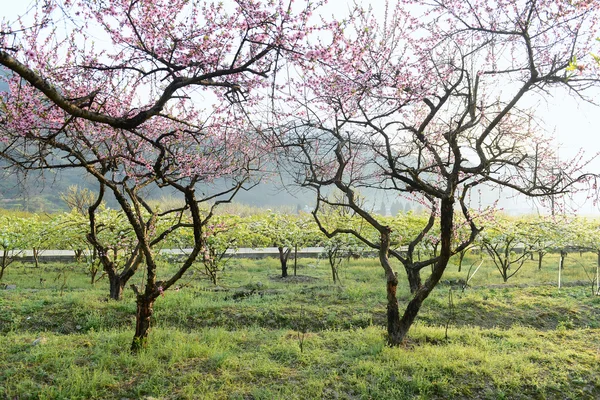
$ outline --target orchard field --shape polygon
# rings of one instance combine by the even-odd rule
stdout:
[[[70,212],[53,215],[0,213],[0,395],[8,399],[320,399],[531,399],[600,399],[600,219],[581,216],[583,206],[600,204],[596,110],[570,113],[571,106],[597,103],[600,77],[598,0],[574,1],[344,1],[162,0],[38,1],[7,3],[0,18],[0,169],[24,186],[23,206],[29,206],[29,193],[60,177],[59,171],[77,174],[90,185],[60,193]],[[294,202],[295,211],[232,210],[241,193],[255,190],[260,205],[272,204],[258,186],[268,180],[293,194],[306,192],[311,199]],[[252,261],[228,257],[237,248],[275,247],[277,258]],[[49,249],[73,251],[73,263],[45,264],[41,255]],[[507,198],[538,215],[518,217],[501,214]],[[320,259],[294,259],[297,248],[321,247]],[[13,195],[2,192],[2,204],[15,204]],[[398,206],[375,208],[382,197]]]
[[[364,258],[345,261],[339,269],[340,282],[334,285],[326,259],[298,259],[298,275],[281,278],[279,259],[231,260],[222,272],[218,286],[209,282],[200,268],[188,271],[178,290],[170,290],[157,300],[147,348],[136,355],[129,351],[132,325],[135,321],[135,295],[126,289],[122,301],[109,300],[107,279],[101,279],[92,286],[82,264],[13,264],[4,276],[4,284],[17,286],[0,292],[0,390],[4,398],[16,399],[39,398],[101,398],[304,399],[325,398],[336,399],[471,398],[492,399],[591,399],[600,397],[600,297],[594,295],[593,274],[596,258],[593,253],[569,254],[562,273],[563,287],[559,290],[556,283],[559,254],[547,254],[541,271],[536,261],[528,259],[520,272],[506,284],[486,254],[480,268],[463,291],[469,265],[479,265],[482,255],[467,253],[459,274],[456,255],[437,289],[426,302],[407,340],[399,348],[386,346],[384,275],[376,259]],[[411,298],[407,285],[397,288],[400,303]],[[162,263],[165,275],[174,267]]]

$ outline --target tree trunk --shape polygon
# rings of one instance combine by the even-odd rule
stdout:
[[[75,258],[76,262],[81,262],[82,260],[83,250],[81,249],[76,249],[74,250]]]
[[[35,268],[39,268],[39,250],[35,248],[32,249],[32,253],[33,255]]]
[[[124,287],[127,281],[126,279],[122,279],[120,275],[111,273],[109,274],[110,290],[110,298],[118,301],[122,300],[123,293]]]
[[[544,256],[543,252],[539,251],[538,254],[538,270],[541,270],[542,268],[542,264],[543,256]]]
[[[280,257],[281,268],[282,274],[282,278],[284,278],[288,276],[287,267],[287,263],[291,252],[291,248],[289,248],[284,251],[284,247],[278,247],[278,249]]]
[[[143,258],[139,254],[134,258],[130,259],[128,263],[119,274],[116,265],[105,257],[101,257],[101,260],[104,272],[108,275],[110,284],[110,298],[116,300],[122,300],[123,289],[129,280],[135,273]]]
[[[421,277],[420,275],[420,271],[416,269],[408,267],[409,268],[405,268],[410,289],[411,294],[413,294],[421,287],[422,283]]]
[[[501,265],[501,269],[502,269],[501,273],[503,280],[503,281],[505,284],[508,280],[508,271],[510,267],[510,263],[509,265],[508,260],[507,258],[505,261],[500,260]]]
[[[297,276],[297,259],[298,245],[296,244],[294,248],[294,276]]]
[[[387,321],[388,343],[391,346],[398,346],[402,341],[405,334],[402,333],[400,322],[400,317],[399,306],[396,293],[398,283],[397,274],[393,274],[392,276],[388,276],[387,283],[387,298],[388,302],[387,307]]]
[[[441,278],[446,268],[451,256],[451,247],[453,224],[453,212],[454,198],[446,198],[441,200],[440,217],[440,257],[434,267],[432,273],[423,285],[414,294],[399,322],[397,331],[393,338],[395,344],[399,344],[404,338],[413,324],[423,302],[429,295]]]
[[[0,266],[0,281],[2,280],[4,273],[5,270],[8,265],[8,252],[7,250],[3,250],[2,254],[2,258]]]
[[[390,346],[396,346],[400,344],[403,338],[401,334],[399,306],[396,293],[397,291],[398,282],[397,273],[394,272],[389,262],[388,254],[390,245],[390,235],[391,231],[388,227],[386,231],[380,231],[380,237],[381,245],[379,249],[379,258],[386,275],[387,309],[387,331],[388,335],[387,339]]]
[[[90,271],[90,281],[91,285],[94,285],[96,281],[95,278],[97,274],[98,270],[96,269],[92,270],[94,271]]]
[[[339,263],[337,262],[339,253],[337,249],[333,250],[329,250],[327,251],[327,255],[331,270],[333,282],[335,285],[339,280],[338,269]]]
[[[146,347],[151,323],[151,319],[153,312],[153,305],[155,299],[144,294],[137,294],[136,331],[131,346],[131,350],[134,354]]]
[[[94,285],[96,281],[96,279],[95,279],[98,272],[98,268],[92,262],[92,266],[91,264],[89,272],[90,273],[91,285]]]

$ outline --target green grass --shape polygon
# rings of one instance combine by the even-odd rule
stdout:
[[[467,257],[461,272],[451,263],[441,283],[427,300],[405,344],[397,349],[385,346],[385,280],[376,259],[354,260],[341,271],[342,285],[332,285],[326,261],[299,259],[299,274],[308,278],[280,280],[277,260],[234,260],[227,268],[218,287],[211,286],[197,270],[183,277],[180,291],[168,291],[157,300],[148,349],[135,356],[128,351],[133,332],[135,305],[132,291],[127,289],[123,302],[109,301],[106,279],[91,287],[81,265],[47,264],[38,269],[16,263],[7,269],[4,283],[17,284],[17,290],[0,290],[0,398],[78,399],[133,398],[198,399],[411,399],[473,399],[588,399],[600,398],[600,297],[592,296],[589,275],[595,262],[594,255],[569,255],[562,282],[573,285],[557,289],[555,255],[548,255],[543,270],[537,271],[537,262],[531,260],[507,285],[487,259],[463,293],[461,285],[469,265],[480,262],[477,255]],[[406,283],[398,289],[402,305],[410,298]],[[449,291],[453,291],[454,309],[448,307]],[[138,284],[141,274],[132,279]]]

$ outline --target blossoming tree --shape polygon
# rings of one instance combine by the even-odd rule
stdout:
[[[282,121],[282,139],[291,160],[297,167],[299,183],[316,191],[317,204],[313,213],[325,235],[352,234],[379,252],[379,258],[387,278],[388,342],[395,346],[404,339],[420,308],[441,278],[452,255],[466,248],[486,223],[470,207],[469,196],[473,188],[482,185],[508,188],[523,195],[541,198],[564,194],[593,177],[585,171],[586,160],[581,156],[567,163],[556,162],[554,145],[537,129],[535,112],[522,105],[559,88],[584,97],[586,88],[597,83],[597,77],[584,70],[574,75],[568,69],[572,58],[584,59],[589,52],[598,16],[597,3],[592,1],[470,1],[437,0],[388,2],[383,18],[372,11],[357,8],[347,20],[331,22],[332,37],[319,39],[298,63],[297,90],[292,98],[286,97],[286,105],[296,104],[287,121]],[[391,245],[392,228],[356,200],[357,191],[366,186],[415,197],[431,210],[431,217],[411,239],[408,253],[395,251]],[[371,240],[355,230],[321,223],[323,204],[350,208],[378,232],[378,240]],[[413,296],[401,315],[396,294],[398,278],[390,262],[390,256],[400,260],[408,273]],[[428,259],[415,262],[410,251],[431,234],[439,235],[439,252]],[[470,233],[456,235],[456,214],[460,214]],[[346,201],[337,201],[330,196],[331,190],[342,191]],[[428,265],[432,271],[425,281],[421,281],[420,273]]]
[[[262,89],[271,89],[282,53],[293,51],[305,34],[306,22],[313,6],[309,4],[298,10],[292,3],[239,0],[228,2],[192,2],[185,0],[113,0],[98,2],[63,0],[38,1],[30,12],[15,22],[3,21],[0,27],[0,64],[10,72],[4,75],[10,90],[1,96],[2,156],[25,169],[60,168],[81,168],[97,180],[99,187],[97,201],[88,208],[90,227],[88,241],[102,247],[97,235],[96,214],[107,190],[115,197],[135,234],[136,242],[130,258],[132,268],[143,261],[146,271],[144,285],[133,287],[137,297],[136,331],[132,345],[134,351],[144,346],[147,340],[155,300],[177,282],[204,249],[203,231],[218,204],[231,199],[246,183],[264,147],[248,116],[251,109],[259,102]],[[192,249],[172,276],[160,276],[153,250],[172,233],[183,228],[192,228],[194,237]],[[146,198],[146,190],[152,186],[166,187],[183,197],[183,206],[165,210],[153,208]],[[121,290],[129,275],[113,274],[115,291]],[[218,179],[232,182],[224,190],[211,190],[210,184]],[[98,252],[106,271],[112,271],[111,261],[104,250]],[[158,229],[158,218],[168,218],[171,223]],[[206,212],[199,207],[202,202],[211,204]]]

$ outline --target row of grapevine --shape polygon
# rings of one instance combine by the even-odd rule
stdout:
[[[119,269],[127,263],[135,247],[135,235],[122,212],[103,207],[96,217],[96,239],[100,246],[93,246],[88,237],[90,227],[88,217],[74,211],[63,214],[22,216],[8,214],[0,215],[0,280],[6,268],[26,250],[32,251],[37,266],[39,255],[48,249],[73,250],[80,260],[87,261],[92,280],[101,267],[96,261],[98,249]],[[216,215],[204,233],[205,245],[200,261],[204,264],[207,276],[216,284],[219,272],[227,260],[228,251],[243,247],[250,248],[276,247],[279,251],[282,276],[288,276],[288,259],[293,251],[306,247],[321,246],[331,267],[333,280],[337,281],[337,267],[344,257],[361,255],[366,251],[364,245],[353,235],[337,235],[329,239],[323,235],[310,214],[282,214],[268,210],[250,215]],[[471,247],[483,248],[490,256],[505,281],[518,272],[526,257],[535,253],[541,269],[544,255],[551,251],[564,253],[572,250],[600,252],[600,220],[589,218],[573,218],[542,216],[513,217],[496,213]],[[392,217],[380,217],[392,228],[394,249],[402,250],[426,223],[427,215],[408,212]],[[369,225],[361,226],[361,220],[349,214],[329,212],[321,221],[329,228],[353,228],[368,240],[375,240],[376,234]],[[182,249],[192,246],[193,236],[191,228],[185,226],[169,234],[161,249]],[[420,245],[416,255],[437,252],[436,231],[435,226],[430,234]],[[168,221],[158,220],[155,235],[163,234]],[[462,230],[461,225],[457,224],[456,241],[461,240]],[[459,264],[464,254],[459,256]]]

